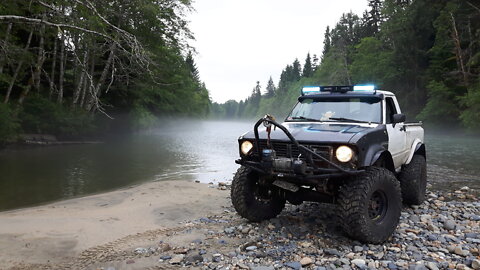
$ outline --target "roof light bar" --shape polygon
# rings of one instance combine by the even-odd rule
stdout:
[[[374,91],[375,89],[375,85],[355,85],[353,88],[354,91]]]
[[[319,93],[321,91],[321,87],[319,86],[305,86],[304,88],[303,86],[301,93],[302,91],[302,95],[315,93]]]

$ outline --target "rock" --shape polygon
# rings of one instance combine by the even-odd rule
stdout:
[[[353,251],[357,253],[362,252],[363,251],[363,247],[359,246],[354,246]]]
[[[480,260],[478,259],[474,259],[471,264],[471,267],[476,270],[479,269],[480,269]]]
[[[248,234],[250,232],[250,228],[248,227],[243,228],[241,231],[243,234]]]
[[[165,256],[161,256],[160,259],[163,260],[168,260],[172,258],[172,257],[168,255],[163,255]]]
[[[274,270],[276,269],[272,266],[253,266],[249,269],[254,270]]]
[[[233,234],[235,232],[235,228],[233,227],[227,227],[229,228],[225,228],[224,231],[226,234]]]
[[[395,263],[389,262],[387,265],[388,268],[392,270],[397,269],[398,269],[397,265]]]
[[[425,264],[428,269],[433,270],[439,270],[439,269],[435,263],[431,262],[426,262],[426,264]]]
[[[480,215],[474,215],[470,216],[470,219],[474,221],[480,221]]]
[[[457,264],[456,267],[457,270],[463,270],[470,269],[464,264]]]
[[[170,261],[170,264],[180,264],[183,260],[185,256],[184,254],[177,254],[179,255],[175,255]]]
[[[454,253],[461,256],[464,256],[468,255],[469,252],[467,250],[463,250],[461,246],[457,246],[454,250]]]
[[[145,254],[149,252],[149,251],[148,249],[139,247],[140,248],[136,248],[134,251],[134,253],[139,254]]]
[[[127,264],[131,264],[135,263],[135,261],[130,259],[131,260],[127,260],[126,263]]]
[[[199,262],[203,262],[203,257],[200,255],[191,255],[193,256],[189,256],[185,258],[185,261],[192,263]]]
[[[297,270],[301,269],[302,266],[300,262],[288,262],[284,264],[286,265],[285,266],[289,267],[289,268]]]
[[[366,266],[365,264],[365,260],[361,259],[355,259],[351,261],[351,263],[360,268],[364,268]]]
[[[268,230],[274,230],[276,228],[275,225],[271,224],[268,224],[267,227]]]
[[[245,264],[241,263],[237,263],[236,265],[241,269],[247,269],[247,270],[251,268]]]
[[[249,246],[244,249],[247,251],[253,251],[257,249],[257,246]]]
[[[451,220],[446,220],[444,223],[444,228],[447,230],[454,230],[456,226],[455,222]]]
[[[324,252],[325,254],[330,255],[341,257],[342,257],[342,255],[338,250],[334,249],[325,249]]]
[[[306,266],[312,264],[314,262],[311,258],[307,257],[303,257],[300,261],[301,266]]]

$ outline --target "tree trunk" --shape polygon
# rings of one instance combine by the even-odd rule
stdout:
[[[63,85],[64,81],[65,65],[65,36],[63,32],[62,32],[61,36],[60,53],[60,62],[59,81],[59,85],[57,97],[57,103],[63,103]]]
[[[19,62],[9,85],[5,97],[4,102],[5,104],[9,102],[10,97],[14,84],[19,73],[20,72],[23,65],[24,59],[22,58]],[[34,28],[32,27],[28,37],[27,42],[23,51],[24,56],[28,51],[32,39]]]
[[[456,23],[454,17],[452,13],[449,14],[451,15],[452,27],[453,27],[452,36],[455,46],[455,52],[456,56],[457,64],[462,74],[462,78],[465,86],[468,86],[468,79],[467,74],[465,70],[464,60],[463,59],[462,52],[459,35],[457,30]]]
[[[115,43],[112,43],[110,47],[110,52],[107,61],[99,79],[96,86],[94,88],[86,105],[86,109],[87,111],[91,111],[94,106],[92,105],[95,105],[95,109],[98,105],[98,95],[99,91],[105,80],[111,65],[113,61],[115,48]]]
[[[34,89],[38,92],[40,92],[40,85],[41,71],[44,61],[45,57],[44,56],[44,47],[45,25],[41,25],[40,35],[39,46],[37,58],[37,62],[35,67],[33,76],[34,80]],[[45,13],[42,18],[45,19]]]
[[[49,99],[51,99],[54,91],[55,81],[56,62],[57,54],[57,48],[58,40],[56,35],[54,41],[54,46],[52,60],[52,64],[50,76],[49,85]]]
[[[8,23],[6,31],[4,41],[5,46],[7,46],[10,34],[13,24],[14,23]],[[3,53],[0,57],[0,74],[4,73],[3,72],[5,57]]]
[[[83,88],[83,86],[85,74],[87,71],[87,64],[88,54],[88,50],[85,50],[82,64],[80,64],[82,71],[79,78],[77,87],[75,89],[73,96],[72,103],[72,107],[75,108],[76,106],[82,90]]]
[[[24,100],[30,91],[33,85],[34,85],[35,75],[35,71],[32,71],[31,76],[29,80],[27,85],[21,93],[18,100],[18,104],[19,106],[22,105]]]
[[[90,54],[91,61],[90,66],[90,73],[86,70],[84,86],[82,92],[81,96],[80,107],[84,107],[86,94],[88,90],[88,94],[93,92],[93,76],[95,69],[95,56],[93,48]]]

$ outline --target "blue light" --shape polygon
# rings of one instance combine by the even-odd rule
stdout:
[[[375,89],[375,85],[355,85],[353,88],[354,91],[374,91]]]
[[[314,93],[319,93],[321,90],[322,89],[318,86],[306,86],[304,87],[303,87],[302,91],[302,95]]]

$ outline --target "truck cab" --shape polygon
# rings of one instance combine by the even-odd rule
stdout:
[[[424,200],[426,184],[426,154],[424,142],[424,133],[421,123],[407,123],[405,115],[401,113],[399,104],[394,93],[377,89],[373,86],[359,85],[355,86],[309,86],[303,88],[297,102],[283,123],[276,122],[273,116],[268,115],[257,121],[252,131],[246,133],[239,138],[240,159],[236,161],[241,166],[232,183],[232,201],[239,214],[253,221],[258,221],[276,216],[287,201],[296,205],[305,201],[330,202],[347,208],[340,217],[347,225],[351,223],[351,198],[357,197],[355,204],[362,206],[355,210],[367,214],[371,219],[366,219],[354,229],[350,224],[343,227],[350,236],[368,242],[382,242],[390,236],[397,224],[400,215],[402,200],[407,204],[419,204]],[[353,195],[367,192],[367,195],[361,198]],[[358,227],[364,232],[371,230],[368,234],[363,233],[359,234]],[[247,184],[252,186],[245,195]],[[257,205],[256,209],[251,209],[252,205]]]

